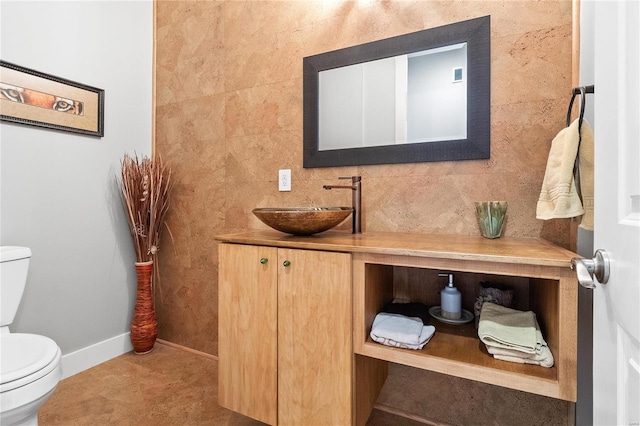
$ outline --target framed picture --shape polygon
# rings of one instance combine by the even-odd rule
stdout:
[[[26,68],[0,60],[0,120],[101,137],[104,136],[104,90],[82,84]]]

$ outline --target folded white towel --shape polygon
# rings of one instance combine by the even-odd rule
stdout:
[[[422,331],[420,337],[420,343],[416,344],[409,344],[395,341],[391,339],[385,338],[381,338],[375,335],[372,330],[371,336],[373,340],[384,345],[389,346],[406,349],[421,350],[431,339],[435,332],[435,327],[431,325],[427,325],[422,327]]]
[[[402,344],[415,345],[419,345],[421,336],[423,329],[423,321],[419,318],[407,317],[399,314],[379,313],[374,320],[371,332],[372,339],[388,339]]]
[[[478,335],[482,342],[490,346],[519,351],[530,354],[539,354],[542,347],[547,345],[544,340],[534,313],[530,311],[526,312],[516,310],[504,307],[490,302],[483,303],[478,330]]]
[[[538,365],[548,368],[554,366],[554,359],[550,349],[546,346],[542,346],[539,354],[528,354],[520,351],[505,349],[487,345],[486,347],[488,352],[493,355],[495,359],[513,362]]]

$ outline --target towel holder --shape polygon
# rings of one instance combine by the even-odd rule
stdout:
[[[584,114],[586,101],[585,94],[594,94],[594,85],[590,85],[588,86],[584,86],[576,87],[572,89],[572,97],[570,101],[568,110],[567,115],[566,124],[567,128],[570,125],[573,106],[576,96],[580,94],[580,103],[579,126],[580,129],[584,118]]]
[[[594,94],[594,85],[589,85],[585,86],[576,87],[572,89],[572,96],[569,105],[566,121],[566,126],[569,127],[571,123],[571,118],[573,106],[576,96],[580,94],[580,108],[578,128],[578,131],[580,135],[581,127],[583,122],[586,102],[586,94]],[[583,199],[580,187],[580,176],[578,164],[578,155],[574,163],[573,173],[577,188],[578,195],[582,203]],[[577,145],[580,146],[580,139]]]

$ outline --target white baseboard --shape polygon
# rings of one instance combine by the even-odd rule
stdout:
[[[113,337],[73,352],[62,356],[61,362],[62,368],[62,379],[67,378],[111,359],[133,350],[130,338],[130,333],[129,332]]]

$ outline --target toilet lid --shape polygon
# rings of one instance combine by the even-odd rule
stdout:
[[[48,373],[51,368],[45,368],[53,362],[60,359],[60,350],[56,343],[51,339],[47,337],[39,335],[18,333],[0,335],[0,352],[2,361],[0,364],[0,374],[1,384],[4,391],[9,383],[31,376],[29,382],[35,380]]]

